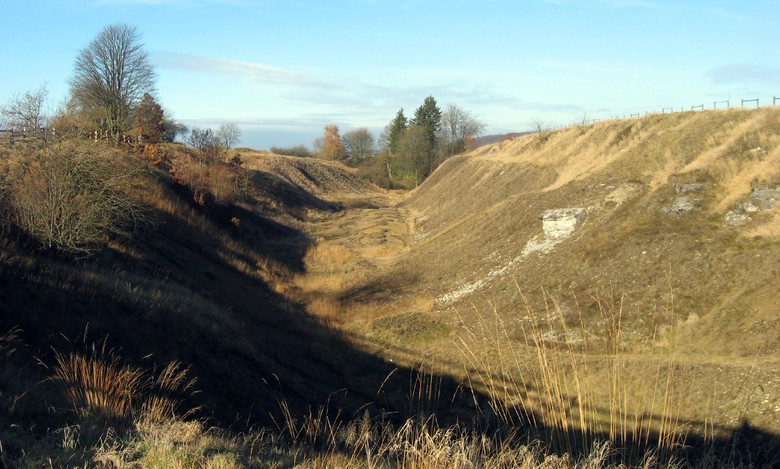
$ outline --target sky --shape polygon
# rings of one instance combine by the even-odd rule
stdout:
[[[701,105],[708,109],[717,101],[729,100],[731,106],[741,106],[741,99],[758,99],[761,105],[770,105],[780,92],[780,0],[395,0],[3,0],[0,10],[0,106],[22,93],[46,85],[52,110],[67,99],[76,56],[106,26],[121,22],[136,27],[158,75],[155,95],[168,115],[190,127],[217,128],[221,122],[237,123],[243,134],[239,145],[263,150],[275,146],[311,145],[329,123],[337,124],[342,132],[366,126],[377,137],[402,107],[408,117],[431,95],[442,109],[453,103],[485,124],[485,135],[531,130],[538,122],[550,127],[595,119],[606,119]]]

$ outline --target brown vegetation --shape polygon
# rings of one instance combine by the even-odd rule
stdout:
[[[95,239],[85,260],[61,250],[46,250],[15,216],[5,218],[0,237],[0,438],[2,465],[210,467],[604,467],[639,466],[746,467],[777,464],[778,348],[776,268],[778,261],[777,207],[770,200],[780,182],[778,112],[763,110],[692,113],[604,123],[521,137],[449,159],[410,194],[384,192],[362,181],[341,163],[238,151],[227,164],[178,145],[162,145],[135,156],[91,142],[74,145],[74,155],[99,155],[119,168],[142,168],[120,188],[155,222],[139,234],[111,232]],[[59,153],[18,144],[0,150],[0,198],[11,210],[24,155],[46,162]],[[547,240],[540,216],[552,208],[582,208],[582,217],[568,236]],[[750,214],[743,225],[725,224],[727,211]],[[237,431],[208,430],[214,423]],[[101,342],[89,346],[84,331]],[[108,430],[102,421],[122,422]]]

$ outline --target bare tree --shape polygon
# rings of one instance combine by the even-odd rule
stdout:
[[[485,124],[475,118],[467,111],[451,103],[442,114],[440,123],[439,134],[441,161],[451,156],[462,152],[468,149],[472,145],[474,140],[485,128]]]
[[[193,127],[186,140],[189,145],[199,150],[202,162],[207,163],[213,163],[217,160],[222,149],[222,140],[210,129],[202,129],[195,127]]]
[[[551,132],[549,124],[540,118],[532,118],[533,131],[536,135],[537,145],[542,145],[549,139]]]
[[[100,110],[106,129],[117,143],[122,132],[132,127],[132,111],[145,93],[154,91],[155,73],[148,55],[140,43],[140,36],[135,27],[119,23],[105,27],[90,44],[79,52],[74,67],[74,75],[70,82],[72,96],[86,109],[95,109]]]
[[[374,152],[375,140],[373,136],[367,128],[358,128],[345,133],[342,138],[348,158],[353,164],[358,164],[364,160],[372,156]]]
[[[100,155],[71,144],[54,146],[48,146],[35,152],[20,165],[13,168],[8,177],[8,206],[13,222],[44,247],[83,256],[93,253],[112,235],[127,235],[140,224],[148,223],[149,218],[141,203],[128,194],[132,181],[143,169],[132,161],[110,161]]]
[[[0,112],[8,127],[31,131],[35,131],[46,126],[49,117],[47,114],[46,108],[48,93],[47,85],[43,84],[40,88],[34,91],[28,91],[23,94],[14,96],[6,105],[0,108]]]
[[[240,129],[237,124],[230,122],[232,123],[222,123],[219,128],[215,136],[220,140],[223,147],[228,150],[240,141],[241,133]]]

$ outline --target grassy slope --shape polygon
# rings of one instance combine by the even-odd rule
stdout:
[[[436,286],[437,297],[504,267],[509,269],[490,279],[475,295],[494,301],[500,310],[517,311],[522,305],[512,293],[503,295],[508,279],[515,278],[526,293],[543,288],[559,293],[567,309],[575,309],[567,297],[574,294],[588,312],[592,295],[625,294],[628,320],[641,338],[651,332],[636,324],[653,310],[666,305],[674,294],[675,319],[697,325],[678,332],[686,353],[775,356],[780,350],[780,331],[777,314],[778,294],[776,290],[780,207],[757,212],[749,224],[735,228],[723,226],[724,216],[737,202],[749,200],[750,189],[780,186],[780,112],[770,109],[755,112],[734,111],[653,116],[635,121],[602,123],[582,130],[574,128],[554,133],[541,145],[533,136],[486,148],[447,163],[430,183],[419,189],[405,204],[418,215],[418,230],[429,234],[414,248],[415,258],[441,257],[422,272],[443,279]],[[533,253],[512,264],[530,238],[542,234],[540,217],[544,209],[586,207],[587,218],[571,237],[546,254]],[[682,214],[663,213],[682,195],[695,201],[696,209]],[[703,183],[701,191],[678,194],[674,188],[680,183]],[[464,255],[450,256],[442,246],[450,246]]]
[[[750,223],[737,227],[724,226],[724,216],[740,202],[749,201],[751,189],[780,187],[780,113],[775,109],[661,115],[569,128],[542,136],[530,135],[478,149],[472,153],[449,160],[399,206],[391,208],[409,220],[409,230],[398,229],[395,236],[406,240],[389,262],[371,264],[371,273],[358,268],[372,258],[350,249],[351,260],[336,294],[347,327],[369,337],[368,349],[414,364],[429,353],[444,373],[463,375],[454,341],[475,336],[476,353],[497,360],[502,346],[505,354],[525,350],[532,327],[550,328],[546,341],[556,347],[582,347],[582,337],[590,338],[591,352],[604,352],[594,345],[619,326],[618,351],[629,360],[624,366],[628,375],[645,376],[673,353],[680,369],[675,376],[675,387],[686,400],[679,403],[683,419],[713,418],[726,427],[743,420],[775,432],[780,426],[777,409],[780,404],[779,369],[780,331],[778,280],[780,205],[753,213]],[[543,239],[541,215],[547,209],[578,207],[588,210],[584,221],[573,234],[548,251],[522,255],[528,241]],[[476,325],[495,314],[503,329],[501,341]],[[683,196],[695,202],[694,210],[674,215],[664,212]],[[361,238],[354,233],[330,244],[351,247]],[[607,372],[595,362],[591,379],[597,386]],[[374,221],[391,213],[389,208],[373,212]],[[702,184],[701,189],[679,192],[688,183]],[[546,321],[550,311],[565,320]],[[308,271],[317,272],[316,261]]]
[[[278,420],[282,402],[296,416],[307,414],[312,407],[329,404],[333,412],[350,415],[372,402],[404,412],[403,396],[376,394],[391,372],[397,380],[409,380],[409,372],[393,372],[395,365],[355,349],[348,338],[307,314],[302,303],[284,296],[287,284],[304,271],[303,258],[314,241],[302,230],[308,220],[339,209],[340,202],[322,199],[323,193],[365,193],[369,200],[374,189],[336,165],[288,158],[245,153],[247,196],[232,203],[208,202],[204,207],[193,202],[191,193],[171,180],[167,173],[152,167],[137,182],[137,196],[143,200],[156,222],[129,239],[114,239],[94,257],[79,262],[63,255],[43,252],[11,229],[0,238],[0,330],[20,329],[18,351],[12,356],[18,366],[0,366],[0,389],[6,421],[0,431],[6,454],[13,455],[22,450],[15,441],[21,428],[58,428],[72,421],[67,402],[52,383],[36,384],[50,376],[55,353],[82,352],[104,339],[123,361],[147,369],[176,360],[191,368],[198,392],[185,405],[200,406],[199,416],[211,418],[218,425],[239,429],[254,423],[273,424],[270,415]],[[107,148],[111,158],[133,158]]]
[[[340,166],[316,161],[243,153],[250,197],[238,203],[199,207],[163,173],[153,170],[141,192],[160,222],[130,242],[114,241],[96,259],[79,263],[40,253],[10,234],[0,244],[1,326],[20,325],[25,348],[14,359],[35,356],[50,364],[52,349],[78,348],[85,330],[89,342],[107,337],[126,360],[146,367],[176,359],[191,365],[202,392],[192,400],[220,423],[264,421],[283,398],[301,416],[309,406],[327,403],[348,415],[367,402],[378,402],[404,416],[418,410],[408,396],[428,385],[407,369],[424,363],[443,375],[464,379],[463,343],[483,366],[470,376],[478,387],[490,371],[489,361],[502,356],[529,363],[536,359],[526,331],[540,325],[551,328],[544,347],[578,347],[563,325],[596,343],[613,332],[620,298],[624,297],[617,345],[623,377],[637,384],[620,395],[622,399],[641,394],[642,380],[673,367],[682,418],[733,427],[742,419],[776,434],[780,401],[777,354],[780,343],[777,312],[778,208],[755,213],[749,225],[725,228],[722,217],[755,187],[776,187],[779,180],[780,112],[766,110],[674,114],[567,129],[546,136],[528,135],[449,160],[410,196],[379,191],[354,178]],[[542,234],[540,214],[549,208],[587,207],[585,223],[548,253],[521,254],[528,241]],[[49,385],[38,393],[4,395],[11,417],[21,422],[54,419],[51,429],[69,420]],[[597,395],[614,374],[615,363],[594,346],[581,380]],[[674,216],[663,212],[682,194],[698,201],[695,210]],[[676,183],[704,183],[702,191],[676,194]],[[2,377],[9,390],[20,380],[13,369]],[[24,378],[31,384],[48,372],[41,368]],[[549,311],[560,312],[565,321],[545,321]],[[439,395],[458,383],[444,378]],[[48,411],[38,404],[42,396],[53,404]],[[0,439],[7,442],[14,432],[6,427]],[[545,298],[558,306],[545,309]]]

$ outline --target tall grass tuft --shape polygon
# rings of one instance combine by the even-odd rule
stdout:
[[[139,398],[145,375],[140,369],[127,365],[123,365],[117,354],[108,348],[105,341],[99,346],[93,344],[87,355],[74,352],[65,354],[55,351],[54,379],[62,383],[74,411],[79,417],[104,422],[122,421],[131,418],[135,403]]]
[[[123,363],[118,354],[113,350],[108,348],[105,340],[100,344],[92,344],[86,353],[71,352],[66,354],[55,350],[55,365],[53,371],[53,379],[63,384],[68,399],[76,415],[80,418],[103,424],[128,424],[134,419],[142,418],[154,422],[176,418],[182,396],[193,393],[195,380],[188,378],[189,368],[182,368],[178,362],[171,362],[158,373],[150,373],[131,365]],[[196,409],[185,411],[181,417],[190,416]]]
[[[596,442],[580,454],[558,454],[538,441],[529,441],[516,432],[502,432],[488,433],[460,424],[441,426],[435,418],[421,416],[408,419],[397,426],[382,418],[371,418],[367,412],[362,416],[351,419],[328,418],[327,412],[313,411],[300,421],[292,419],[282,402],[284,420],[279,429],[287,438],[283,441],[275,440],[274,445],[291,459],[294,467],[317,468],[331,468],[467,469],[478,468],[494,469],[537,468],[558,469],[624,467],[609,464],[613,449],[611,442]],[[650,463],[638,467],[653,467],[651,458],[646,458]]]
[[[488,408],[481,410],[494,416],[500,425],[511,426],[518,425],[528,429],[529,437],[548,442],[558,454],[593,454],[595,446],[609,440],[613,446],[611,454],[620,460],[639,462],[645,459],[648,450],[656,451],[655,457],[667,459],[684,444],[689,431],[682,419],[682,399],[676,385],[678,364],[673,345],[669,345],[668,356],[646,361],[651,371],[638,376],[627,371],[633,360],[640,360],[625,351],[623,298],[617,301],[594,298],[600,311],[599,334],[590,334],[580,311],[574,326],[555,299],[543,291],[544,309],[540,314],[533,310],[527,297],[521,293],[531,325],[520,324],[520,334],[511,334],[503,318],[495,310],[492,317],[481,316],[480,326],[473,331],[468,328],[458,344],[470,385],[488,396]],[[671,303],[667,308],[669,318],[673,317]]]

